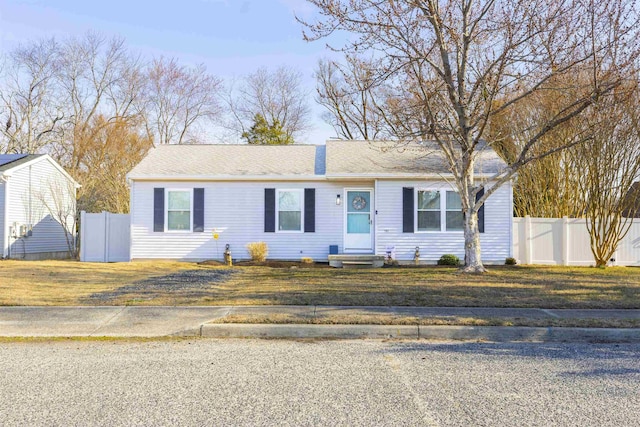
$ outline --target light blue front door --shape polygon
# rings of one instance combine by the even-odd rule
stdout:
[[[372,190],[363,189],[346,190],[345,201],[345,225],[344,248],[345,252],[372,252],[373,248],[373,240],[372,235],[373,225],[373,221]]]

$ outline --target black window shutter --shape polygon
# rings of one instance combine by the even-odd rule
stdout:
[[[269,188],[265,188],[265,203],[264,226],[264,232],[275,232],[275,189]]]
[[[164,232],[164,188],[154,188],[154,232]]]
[[[403,233],[414,233],[414,189],[411,187],[403,187]]]
[[[478,228],[480,233],[484,233],[484,208],[485,208],[484,204],[483,204],[478,211]],[[478,201],[484,194],[484,188],[482,188],[477,192],[476,197],[476,201]]]
[[[193,228],[193,232],[204,232],[204,188],[194,188],[194,197]]]
[[[308,188],[304,190],[304,232],[315,232],[315,188]]]

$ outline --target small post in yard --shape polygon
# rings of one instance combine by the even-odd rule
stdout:
[[[419,246],[416,246],[415,252],[414,255],[414,261],[415,265],[419,265],[420,261],[420,253]]]
[[[228,244],[226,244],[224,254],[224,261],[227,266],[232,266],[232,256],[230,250],[230,245]]]

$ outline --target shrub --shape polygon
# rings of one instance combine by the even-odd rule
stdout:
[[[507,257],[505,260],[505,265],[515,265],[517,264],[517,260],[515,258],[511,257]]]
[[[301,263],[304,264],[313,264],[313,258],[309,257],[302,257],[301,259]]]
[[[458,257],[456,255],[452,254],[445,254],[441,256],[441,257],[436,264],[441,265],[456,266],[460,265],[460,261]]]
[[[252,261],[263,262],[266,260],[268,253],[268,247],[266,242],[259,241],[261,242],[252,242],[247,244],[246,247],[248,251]]]

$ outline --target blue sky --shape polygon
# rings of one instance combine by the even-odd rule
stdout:
[[[304,0],[177,0],[171,1],[127,0],[96,1],[92,0],[0,0],[0,50],[6,51],[23,42],[44,37],[64,38],[94,30],[108,36],[117,35],[124,36],[130,49],[146,56],[161,55],[178,58],[184,64],[204,63],[210,72],[226,80],[252,72],[263,66],[274,68],[280,65],[287,65],[302,71],[304,80],[312,96],[315,84],[312,74],[319,58],[331,55],[322,41],[310,43],[303,41],[301,25],[296,22],[294,13],[303,18],[310,18],[314,11]],[[303,142],[320,143],[334,135],[333,130],[320,119],[321,108],[311,100],[315,128]]]

